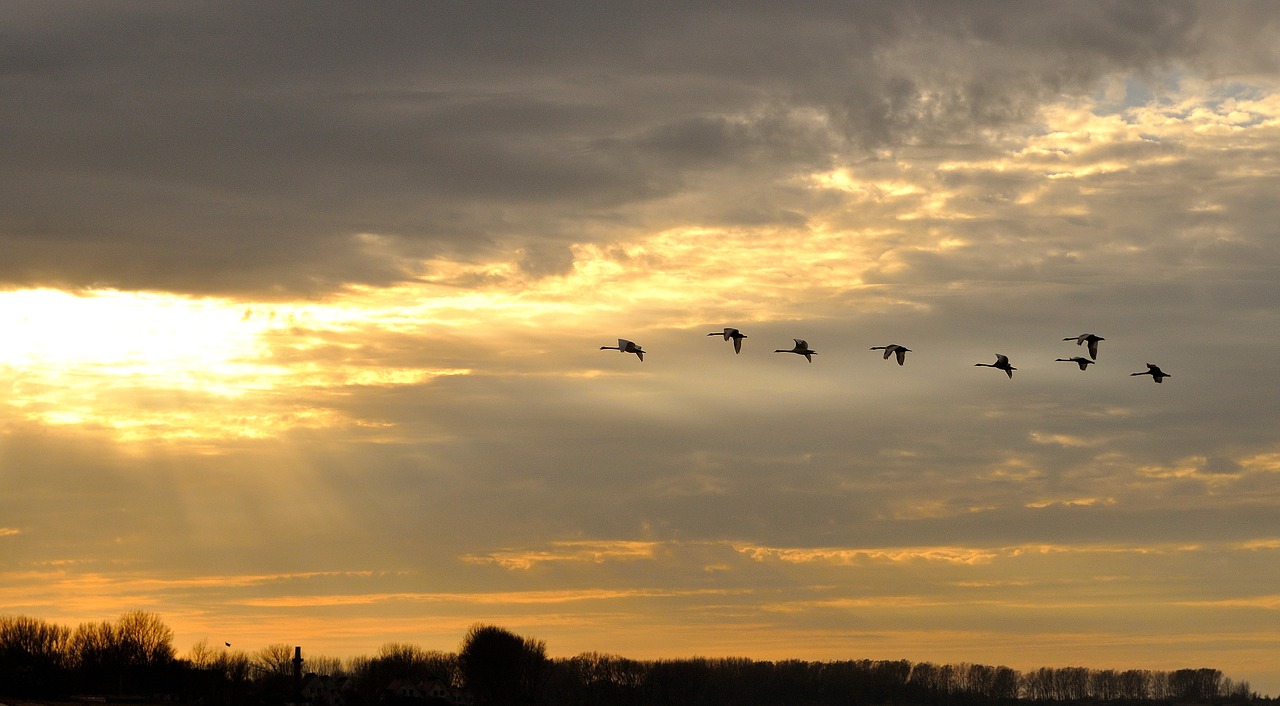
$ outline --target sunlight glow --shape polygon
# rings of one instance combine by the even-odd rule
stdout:
[[[35,365],[60,369],[69,375],[81,371],[85,365],[121,368],[133,375],[149,375],[161,378],[198,367],[218,366],[265,352],[265,347],[255,340],[263,327],[246,321],[238,309],[224,302],[148,293],[129,293],[107,290],[78,295],[56,290],[40,289],[0,292],[0,334],[7,344],[0,350],[0,365],[18,368]]]
[[[74,293],[42,289],[0,292],[0,338],[7,343],[0,351],[0,379],[11,389],[5,403],[13,415],[43,424],[104,430],[123,443],[151,440],[189,441],[219,438],[265,438],[294,427],[327,427],[358,423],[331,409],[276,395],[281,389],[318,390],[328,387],[422,384],[440,376],[469,374],[468,368],[388,366],[341,358],[314,363],[287,359],[330,351],[341,344],[334,338],[362,326],[361,312],[350,307],[317,305],[256,307],[233,301],[107,290]]]

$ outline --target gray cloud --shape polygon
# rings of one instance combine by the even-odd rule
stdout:
[[[367,7],[224,4],[176,8],[104,3],[23,5],[6,15],[0,70],[6,93],[1,233],[8,256],[0,276],[14,284],[55,283],[206,292],[321,292],[348,282],[388,283],[410,275],[401,261],[364,252],[351,236],[365,232],[397,237],[401,256],[477,257],[524,248],[534,273],[561,271],[568,242],[617,237],[631,227],[658,225],[644,205],[682,190],[716,205],[755,199],[793,170],[825,168],[834,153],[896,145],[982,141],[980,130],[1028,120],[1040,100],[1066,92],[1089,91],[1109,71],[1161,73],[1182,64],[1210,63],[1220,71],[1264,70],[1272,65],[1271,15],[1263,4],[1211,9],[1199,3],[1097,3],[1057,9],[916,2],[891,9],[834,3],[800,8],[624,5],[442,8],[408,3]],[[750,213],[722,206],[687,214],[712,223],[797,222],[792,207],[782,204]],[[826,117],[826,128],[797,120],[798,110]]]

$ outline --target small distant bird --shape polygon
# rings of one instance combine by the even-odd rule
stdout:
[[[225,646],[230,647],[231,645],[231,643],[229,642],[225,642]]]
[[[1086,370],[1089,364],[1094,364],[1096,361],[1080,356],[1075,356],[1070,358],[1061,358],[1055,359],[1056,361],[1069,362],[1073,362],[1077,363],[1082,371]]]
[[[905,361],[905,353],[909,352],[912,350],[897,344],[890,344],[886,346],[873,346],[868,350],[884,350],[883,358],[887,360],[892,355],[896,355],[898,365],[903,365]]]
[[[1130,376],[1151,375],[1155,383],[1162,383],[1164,377],[1173,377],[1169,374],[1164,372],[1157,366],[1148,362],[1146,365],[1148,369],[1147,371],[1131,373]]]
[[[812,360],[811,356],[817,352],[808,348],[807,342],[802,339],[793,339],[795,345],[793,349],[777,349],[773,352],[785,352],[803,355],[811,364]]]
[[[724,340],[728,341],[732,339],[735,353],[740,353],[742,343],[742,339],[748,337],[741,333],[737,328],[725,327],[722,332],[716,332],[708,333],[707,336],[723,336]]]
[[[640,361],[643,361],[644,352],[640,346],[631,341],[624,339],[618,339],[618,346],[603,346],[599,348],[602,350],[617,350],[623,353],[632,353],[636,354]]]
[[[1074,337],[1067,337],[1062,340],[1067,341],[1075,340],[1078,346],[1087,343],[1089,356],[1096,361],[1097,355],[1098,342],[1106,339],[1091,333],[1087,333]]]
[[[1013,371],[1018,369],[1011,366],[1008,357],[1002,354],[996,354],[996,362],[992,364],[982,363],[973,364],[977,366],[991,367],[1005,371],[1010,379],[1013,377]]]

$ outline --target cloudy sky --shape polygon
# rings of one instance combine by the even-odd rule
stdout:
[[[660,3],[382,4],[11,2],[0,16],[0,608],[71,625],[151,609],[175,629],[180,652],[203,638],[251,649],[280,641],[332,656],[370,654],[390,639],[453,651],[469,624],[487,621],[545,641],[554,657],[592,650],[640,658],[716,655],[1166,669],[1213,666],[1265,693],[1280,693],[1280,442],[1274,373],[1280,320],[1280,8],[1268,3]],[[1068,338],[1090,331],[1106,338],[1088,371],[1054,359],[1086,354]],[[868,347],[890,342],[913,349],[901,368]],[[747,333],[741,355],[712,333],[728,325]],[[645,358],[599,350],[621,337],[643,345]],[[1173,375],[1161,385],[1130,375],[1151,362]],[[1019,368],[1012,378],[986,367],[999,352]],[[806,338],[815,360],[775,353]]]

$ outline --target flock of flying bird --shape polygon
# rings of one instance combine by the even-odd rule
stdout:
[[[1086,345],[1089,357],[1077,356],[1066,358],[1057,358],[1056,361],[1077,363],[1081,371],[1085,371],[1088,365],[1095,363],[1098,355],[1098,342],[1106,339],[1091,333],[1076,336],[1063,338],[1064,341],[1075,341],[1077,345]],[[726,327],[720,332],[711,332],[706,336],[722,336],[725,341],[732,341],[735,353],[740,353],[743,339],[747,338],[738,328]],[[883,346],[873,346],[868,350],[883,350],[884,360],[894,355],[899,366],[904,365],[906,353],[912,350],[896,343]],[[641,362],[645,353],[639,345],[627,339],[618,339],[618,346],[601,346],[600,350],[617,350],[623,353],[634,353]],[[795,346],[790,349],[776,349],[774,353],[792,353],[804,356],[810,363],[816,351],[809,348],[807,341],[803,339],[793,339]],[[996,354],[996,363],[974,363],[975,366],[995,368],[1004,371],[1011,380],[1016,369],[1012,366],[1008,357],[1002,354]],[[1162,383],[1164,378],[1172,376],[1155,365],[1147,362],[1147,371],[1131,373],[1130,376],[1150,375],[1155,383]]]

